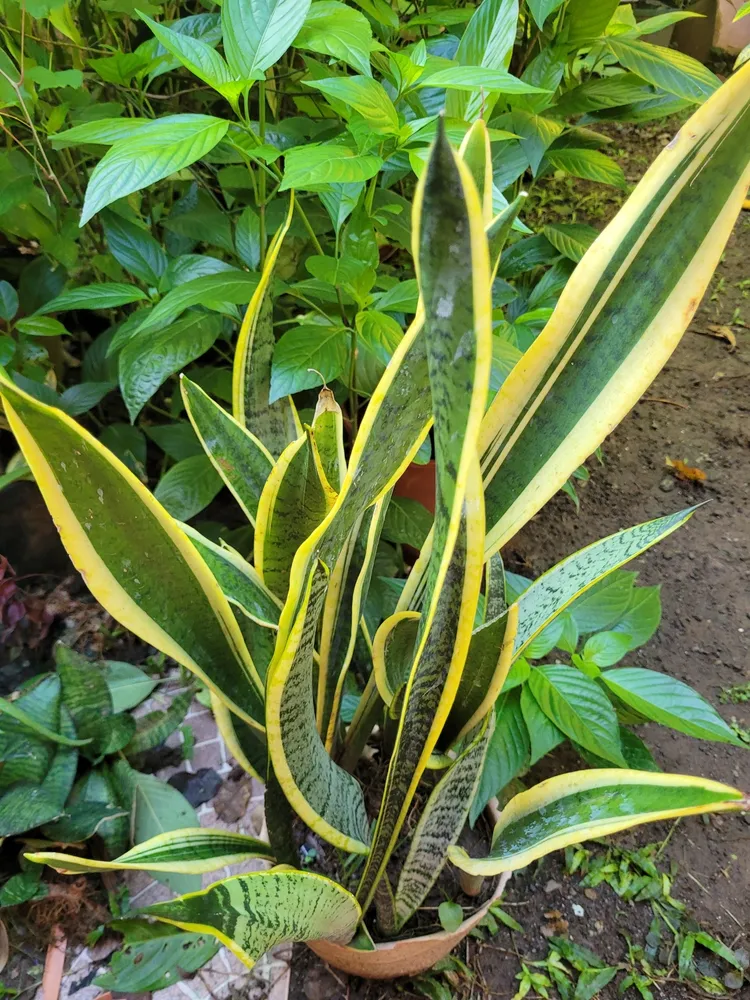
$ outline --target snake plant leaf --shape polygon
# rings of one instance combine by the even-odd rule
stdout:
[[[195,673],[250,724],[262,729],[262,686],[229,605],[211,573],[173,519],[123,463],[66,414],[29,396],[0,373],[0,392],[11,427],[31,469],[70,556],[96,600],[124,627]]]
[[[280,602],[265,586],[253,566],[234,549],[226,544],[218,545],[206,538],[190,525],[180,522],[180,527],[190,540],[207,565],[229,602],[240,609],[245,615],[262,626],[272,628],[277,626],[280,610]]]
[[[270,290],[273,274],[282,244],[291,223],[294,206],[294,196],[292,192],[286,217],[270,243],[259,282],[246,311],[238,337],[233,367],[232,404],[234,418],[255,436],[275,459],[279,457],[287,445],[299,437],[302,429],[291,397],[286,397],[273,403],[269,402],[273,353],[275,345]]]
[[[72,746],[58,745],[54,751],[48,771],[40,784],[16,783],[0,797],[0,838],[13,836],[54,821],[63,815],[66,801],[74,783],[78,760],[78,749]],[[74,739],[75,729],[71,716],[63,705],[60,714],[60,727],[62,735],[70,739]]]
[[[408,681],[414,657],[421,616],[419,612],[408,611],[396,612],[382,623],[374,636],[372,650],[373,675],[380,697],[387,706],[391,706],[398,692]]]
[[[478,550],[485,532],[481,485],[478,481],[477,437],[485,405],[491,361],[491,306],[489,260],[478,193],[467,167],[454,155],[441,126],[415,201],[414,254],[425,314],[424,329],[432,403],[436,462],[436,501],[432,558],[427,570],[424,606],[416,654],[406,689],[398,731],[371,850],[356,895],[366,910],[405,820],[414,793],[450,711],[464,667],[480,593],[483,559]]]
[[[697,110],[649,169],[621,211],[588,250],[564,290],[548,324],[505,381],[487,413],[480,438],[487,513],[487,556],[499,550],[562,485],[630,410],[667,361],[687,327],[710,280],[743,202],[750,178],[750,65],[745,65]]]
[[[357,636],[361,626],[365,598],[369,588],[380,538],[390,498],[389,492],[365,512],[359,527],[355,527],[335,569],[333,577],[342,572],[342,580],[329,583],[322,614],[318,676],[317,716],[321,733],[330,752],[334,744],[345,680],[354,653]]]
[[[112,861],[104,861],[93,858],[84,858],[57,852],[32,852],[25,854],[27,860],[53,867],[56,871],[67,874],[122,870],[170,872],[184,874],[202,874],[252,859],[274,860],[267,843],[247,835],[225,830],[197,827],[163,833],[139,844]]]
[[[504,563],[500,554],[496,552],[487,562],[485,568],[485,621],[489,622],[496,618],[506,610],[508,605],[506,596]]]
[[[538,634],[556,617],[596,583],[670,534],[686,523],[697,509],[697,505],[674,513],[642,523],[615,533],[589,545],[563,560],[534,581],[518,598],[519,620],[513,653],[514,660],[521,655]]]
[[[492,158],[489,132],[483,119],[479,117],[465,134],[460,146],[459,153],[471,174],[480,197],[483,222],[486,227],[493,221],[493,177]]]
[[[447,859],[448,846],[456,842],[464,826],[479,783],[488,745],[494,730],[495,720],[494,711],[489,712],[472,742],[455,761],[430,794],[413,835],[408,854],[402,868],[395,895],[395,904],[397,929],[401,929],[421,905],[437,879]]]
[[[327,480],[333,489],[338,493],[346,471],[346,462],[343,432],[343,414],[331,390],[325,387],[319,392],[313,423],[313,434],[321,459],[322,467]]]
[[[211,697],[211,710],[219,732],[230,754],[244,770],[262,783],[266,780],[268,765],[268,751],[263,735],[254,728],[249,726],[240,718],[232,713],[212,692]]]
[[[26,728],[24,724],[7,714],[0,714],[0,760],[4,761],[0,773],[0,790],[19,782],[37,785],[43,781],[51,764],[56,746]],[[19,695],[12,705],[50,731],[61,732],[61,686],[59,677],[54,673],[42,676]],[[71,734],[63,734],[63,739],[74,739],[76,735],[74,730]]]
[[[254,561],[256,570],[267,588],[282,599],[287,595],[292,564],[297,550],[325,518],[335,502],[336,495],[325,476],[312,430],[308,428],[304,434],[285,448],[268,478],[259,501],[254,542]]]
[[[642,823],[704,813],[748,809],[750,802],[741,791],[711,780],[685,775],[672,775],[643,771],[605,768],[580,771],[553,777],[512,798],[504,808],[493,832],[492,846],[488,858],[472,858],[459,846],[449,848],[448,857],[455,866],[470,874],[486,876],[519,869],[556,850],[590,839],[603,837]]]
[[[336,764],[326,750],[317,729],[313,700],[314,648],[320,603],[319,597],[310,599],[314,589],[317,596],[324,591],[316,576],[324,577],[328,574],[324,566],[315,564],[311,569],[299,614],[282,656],[275,659],[270,668],[267,681],[266,728],[269,751],[275,774],[287,799],[299,817],[315,832],[336,846],[353,853],[367,853],[369,837],[368,823],[362,791],[356,779]]]
[[[335,882],[321,875],[310,872],[280,868],[235,876],[216,883],[204,890],[144,908],[143,913],[186,930],[208,933],[216,937],[250,968],[272,946],[286,942],[326,940],[344,944],[350,940],[361,917],[360,909],[351,893]]]
[[[274,465],[274,459],[263,443],[209,397],[201,388],[182,375],[180,385],[187,414],[210,460],[254,527],[259,500],[266,481]]]
[[[516,602],[504,613],[473,632],[466,663],[457,694],[444,732],[442,741],[445,746],[450,746],[472,730],[489,712],[502,691],[510,670],[514,654],[514,645],[518,626],[519,606]]]
[[[46,727],[22,710],[16,702],[10,702],[0,697],[0,715],[5,714],[47,741],[66,746],[82,746],[91,742],[91,738],[85,739],[76,739],[67,737]]]

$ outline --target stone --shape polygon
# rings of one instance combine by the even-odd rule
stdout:
[[[194,773],[180,771],[169,778],[168,783],[180,791],[194,808],[212,800],[222,786],[222,779],[213,769],[203,768]]]

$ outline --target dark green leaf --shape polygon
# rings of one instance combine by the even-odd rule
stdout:
[[[619,729],[615,712],[607,697],[597,683],[576,669],[558,664],[540,666],[532,669],[528,682],[532,694],[545,715],[569,738],[619,766],[626,766],[620,746]]]
[[[149,695],[157,685],[158,680],[150,676],[138,667],[126,662],[107,660],[104,664],[104,676],[110,695],[114,712],[119,713],[135,707]]]
[[[129,413],[133,421],[146,403],[168,378],[205,353],[213,344],[221,331],[222,321],[217,315],[194,310],[157,333],[139,334],[128,343],[120,355],[120,386]]]
[[[745,746],[709,702],[686,684],[665,674],[641,668],[625,668],[605,671],[600,678],[614,694],[632,708],[647,718],[676,730],[698,738],[729,743],[739,746]]]
[[[102,224],[109,251],[119,263],[136,277],[152,286],[157,286],[167,266],[167,256],[163,249],[145,228],[125,219],[111,211],[107,211],[102,214]]]
[[[222,26],[225,53],[231,69],[239,78],[250,81],[263,79],[266,70],[279,60],[292,43],[304,22],[310,6],[310,0],[228,0],[222,6]]]
[[[438,917],[444,931],[451,933],[455,932],[464,920],[462,907],[457,903],[450,901],[443,901],[438,908]]]
[[[376,175],[384,163],[380,156],[370,153],[360,153],[346,146],[329,143],[300,146],[286,151],[284,175],[279,190],[297,189],[308,190],[323,184],[356,182],[365,181]]]
[[[433,519],[432,514],[418,501],[402,497],[392,497],[386,513],[382,534],[383,538],[389,541],[408,544],[417,549],[421,549],[428,534],[432,527]]]
[[[321,376],[327,383],[338,377],[346,366],[348,351],[348,333],[341,327],[306,324],[287,331],[278,341],[274,352],[270,396],[271,403],[294,392],[320,385]]]
[[[35,315],[40,316],[55,312],[69,311],[76,309],[108,309],[146,299],[146,295],[142,290],[131,284],[112,282],[111,283],[93,284],[67,290],[44,304],[36,311]]]
[[[18,296],[16,290],[7,281],[3,280],[0,283],[0,318],[9,321],[14,317],[18,309]]]
[[[165,473],[154,490],[154,495],[170,514],[177,519],[186,521],[195,516],[210,503],[223,487],[223,482],[206,454],[201,454],[181,460]]]
[[[520,693],[516,690],[500,695],[496,707],[496,723],[493,735],[488,748],[478,790],[471,807],[469,819],[472,826],[491,798],[497,796],[507,784],[529,765],[530,755],[530,746],[529,735],[520,706]]]

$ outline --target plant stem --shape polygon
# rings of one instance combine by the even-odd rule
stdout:
[[[258,200],[259,222],[260,256],[260,267],[263,268],[266,251],[266,221],[265,216],[266,206],[265,202],[266,196],[266,178],[264,170],[260,170],[258,178]],[[266,99],[265,80],[260,80],[258,87],[258,100],[259,104],[258,133],[261,144],[265,142],[266,110]]]

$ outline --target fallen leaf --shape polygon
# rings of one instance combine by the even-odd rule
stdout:
[[[672,460],[666,455],[665,464],[672,469],[677,477],[684,481],[702,482],[706,480],[707,476],[705,472],[698,468],[689,466],[683,461],[679,460]]]
[[[736,336],[730,327],[726,325],[708,324],[705,334],[725,341],[729,344],[729,351],[734,352],[737,348]]]

